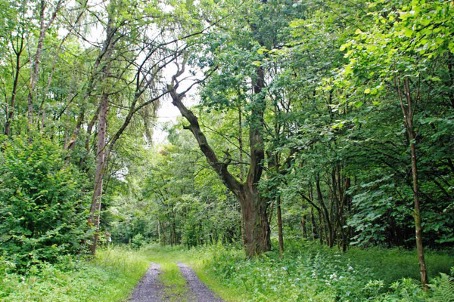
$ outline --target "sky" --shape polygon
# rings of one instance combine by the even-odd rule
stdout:
[[[176,123],[177,118],[181,116],[180,112],[178,110],[171,102],[170,98],[163,98],[163,99],[157,112],[157,122],[154,128],[153,139],[153,144],[158,144],[165,143],[167,139],[167,133],[163,130],[166,124],[172,123]],[[195,96],[189,92],[187,96],[183,101],[187,107],[191,107],[197,103]],[[194,87],[193,90],[197,90]]]
[[[161,104],[161,106],[158,110],[157,115],[158,117],[157,122],[154,128],[153,137],[153,144],[160,144],[165,142],[167,137],[167,133],[163,130],[164,124],[171,122],[176,122],[176,119],[181,115],[176,107],[172,105],[170,100],[164,100]]]

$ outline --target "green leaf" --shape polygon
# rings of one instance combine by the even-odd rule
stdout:
[[[268,52],[270,51],[266,48],[264,47],[262,47],[258,49],[257,52],[257,53],[262,55],[263,54]]]

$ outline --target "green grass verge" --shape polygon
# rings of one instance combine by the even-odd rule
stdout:
[[[160,262],[161,269],[161,273],[159,279],[164,286],[164,293],[166,301],[178,302],[182,302],[186,301],[187,296],[187,292],[186,281],[181,274],[179,269],[176,263],[166,262]]]
[[[245,259],[244,254],[239,249],[227,249],[221,246],[213,246],[198,252],[209,254],[201,264],[199,276],[227,301],[359,301],[428,301],[437,302],[454,301],[454,271],[450,271],[450,267],[454,266],[454,259],[450,253],[428,251],[426,255],[429,273],[432,278],[430,292],[424,292],[419,283],[418,263],[415,251],[396,249],[352,249],[344,254],[335,249],[331,249],[309,242],[290,242],[284,255],[281,259],[277,252],[270,252],[253,259]]]
[[[383,280],[386,284],[390,284],[395,281],[402,278],[411,278],[416,280],[420,279],[419,266],[416,250],[407,250],[399,248],[388,249],[382,248],[370,248],[364,249],[356,248],[352,248],[344,255],[356,264],[370,269],[378,279]],[[441,273],[449,274],[451,266],[454,266],[454,255],[446,252],[438,252],[427,250],[425,254],[426,265],[428,273],[429,279],[436,277]]]
[[[43,265],[38,268],[32,268],[29,275],[25,276],[4,272],[0,279],[0,301],[8,302],[25,301],[38,301],[47,302],[66,301],[70,302],[89,301],[103,302],[122,301],[126,300],[134,287],[148,268],[149,262],[144,254],[124,248],[116,248],[107,250],[99,250],[96,258],[90,261],[67,259],[64,269],[56,265]]]

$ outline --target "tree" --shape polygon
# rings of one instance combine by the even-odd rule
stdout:
[[[147,108],[169,92],[163,87],[159,87],[161,81],[165,81],[161,72],[180,55],[182,49],[186,47],[183,40],[190,36],[199,34],[198,30],[184,37],[175,37],[166,27],[166,21],[167,16],[159,10],[153,9],[150,4],[144,3],[139,9],[133,9],[133,3],[120,2],[112,1],[107,7],[107,21],[105,27],[106,36],[94,65],[94,73],[88,84],[91,89],[97,88],[101,91],[99,104],[88,127],[90,131],[97,119],[98,125],[96,155],[96,167],[94,184],[94,192],[92,201],[90,223],[97,229],[92,246],[92,253],[96,252],[97,235],[100,223],[101,201],[106,162],[113,152],[116,144],[133,120],[151,111]],[[116,98],[120,107],[126,110],[116,116],[122,120],[118,123],[118,129],[107,130],[109,103]],[[85,113],[81,111],[77,125],[73,133],[70,146],[74,144],[82,125]],[[161,22],[162,28],[157,29],[153,26]],[[143,130],[149,134],[149,129],[146,125]],[[107,139],[109,132],[112,136]],[[144,124],[149,125],[146,119]]]
[[[176,76],[170,87],[172,102],[189,123],[188,129],[192,132],[210,165],[238,200],[242,211],[243,242],[246,254],[251,257],[271,249],[270,230],[268,213],[270,202],[260,191],[259,183],[264,172],[266,153],[265,139],[266,133],[266,114],[269,102],[266,79],[270,68],[263,59],[268,55],[265,50],[280,47],[284,44],[286,21],[295,12],[286,5],[278,1],[259,3],[252,1],[246,5],[228,8],[241,22],[234,24],[229,20],[222,20],[222,26],[205,35],[206,53],[197,58],[199,66],[210,66],[210,77],[202,93],[203,104],[207,106],[207,110],[224,111],[237,111],[240,118],[247,120],[240,127],[245,130],[245,140],[242,133],[238,138],[239,149],[233,152],[242,158],[246,153],[248,157],[247,172],[241,178],[243,169],[236,170],[232,168],[232,156],[230,150],[223,150],[225,157],[221,160],[207,139],[196,115],[183,104],[182,100],[185,94],[177,92],[179,84]],[[242,150],[246,140],[249,150]],[[218,7],[221,16],[224,8]],[[244,165],[244,160],[240,160],[240,165]]]

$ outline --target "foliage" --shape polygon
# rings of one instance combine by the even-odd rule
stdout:
[[[439,301],[454,301],[454,267],[451,267],[450,275],[442,273],[440,277],[436,279],[435,278],[430,286],[433,294],[430,300],[434,302]]]
[[[126,191],[118,190],[109,209],[108,219],[112,221],[110,227],[114,240],[126,243],[130,241],[135,245],[136,236],[141,236],[141,242],[159,242],[163,244],[183,244],[189,247],[218,241],[229,242],[238,240],[239,234],[239,212],[234,200],[214,174],[208,167],[206,161],[199,155],[186,130],[180,130],[181,125],[175,125],[170,129],[169,144],[156,147],[152,160],[145,156],[143,166],[139,168],[131,167],[130,172],[125,179]]]
[[[383,0],[368,4],[369,15],[362,20],[368,27],[358,26],[354,33],[339,49],[347,51],[344,56],[350,60],[341,70],[342,78],[337,84],[355,97],[344,100],[360,108],[367,106],[373,111],[382,115],[383,109],[388,110],[400,107],[403,112],[408,111],[404,118],[413,117],[411,130],[417,135],[412,139],[407,132],[401,132],[400,136],[405,144],[405,150],[396,143],[397,136],[378,139],[398,152],[393,154],[389,153],[389,147],[381,147],[382,153],[387,159],[384,178],[397,177],[407,180],[394,189],[397,194],[390,192],[383,196],[389,200],[381,211],[387,208],[387,225],[380,224],[367,230],[376,230],[379,237],[385,229],[396,229],[399,225],[404,226],[409,216],[413,214],[409,203],[412,188],[404,188],[404,183],[409,184],[410,159],[404,160],[409,164],[401,166],[398,162],[401,154],[409,153],[408,147],[414,143],[418,160],[420,197],[423,201],[421,212],[425,235],[425,241],[432,245],[448,243],[453,239],[448,230],[452,228],[450,205],[452,201],[450,194],[453,172],[450,166],[450,155],[445,147],[451,144],[444,132],[452,129],[452,71],[453,46],[451,37],[453,29],[453,13],[452,4],[448,1],[412,1],[406,4],[396,1],[393,6]],[[374,200],[384,188],[377,186],[372,190],[366,188],[380,179],[370,179],[368,174],[362,184],[363,188],[356,199],[363,199],[367,195],[371,195]],[[383,216],[379,209],[373,210],[368,202],[356,203],[359,214],[366,221],[372,216]],[[358,216],[350,220],[350,224],[364,229],[366,225],[359,223]],[[389,129],[397,134],[402,125],[397,124],[395,119],[394,127]],[[407,214],[400,215],[405,208],[407,204]],[[361,211],[368,212],[369,217],[360,214]],[[394,184],[389,182],[384,186],[388,188]],[[405,123],[408,132],[409,124],[408,119]],[[362,237],[363,243],[367,243],[367,238]],[[375,134],[379,134],[382,130],[374,130]],[[405,101],[402,95],[405,90]],[[383,128],[374,126],[375,129]]]
[[[1,242],[0,249],[8,261],[12,261],[20,270],[43,262],[55,262],[64,255],[81,253],[84,249],[83,242],[87,237],[87,196],[84,192],[85,184],[81,175],[73,166],[65,163],[62,152],[57,148],[53,142],[45,138],[27,138],[18,136],[10,139],[3,138],[1,143],[0,172],[0,222]]]
[[[143,235],[139,233],[132,238],[131,242],[131,246],[136,249],[138,249],[145,245],[146,243],[146,241]]]

